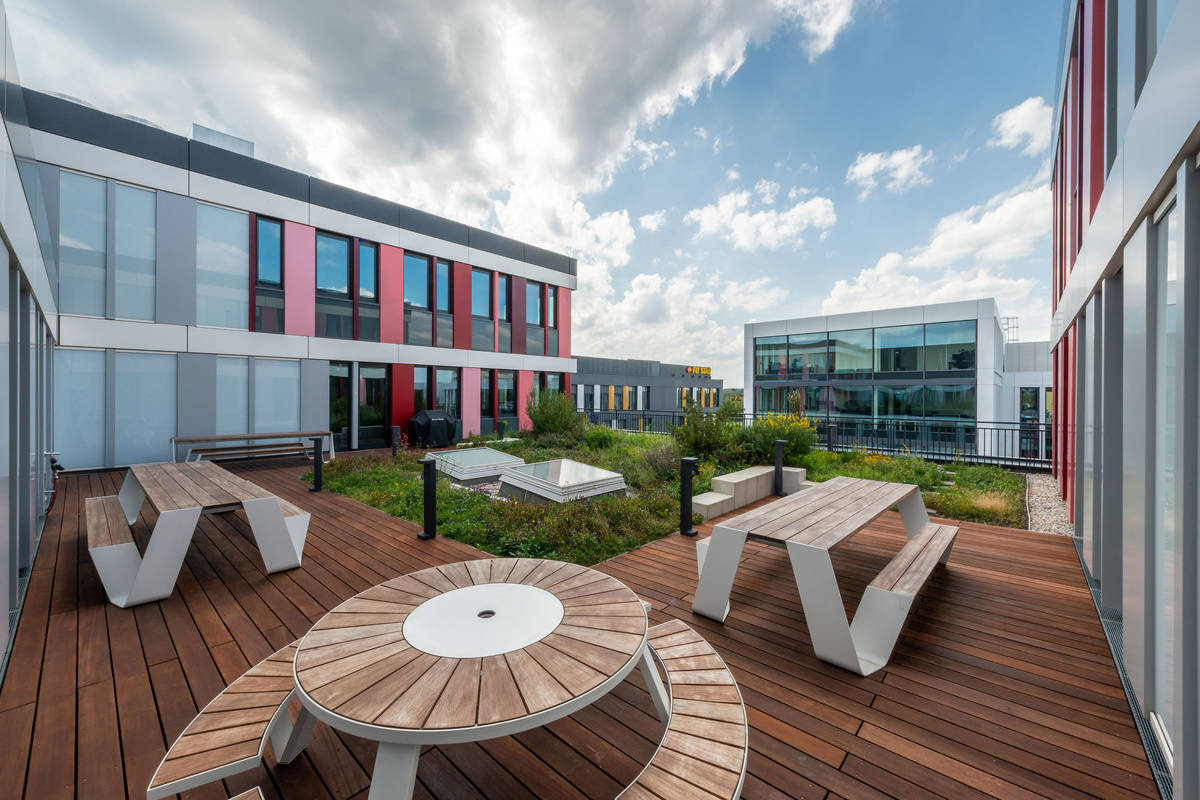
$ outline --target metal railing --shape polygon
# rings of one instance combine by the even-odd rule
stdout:
[[[990,464],[1027,469],[1050,469],[1052,453],[1052,425],[1045,423],[1006,423],[927,419],[810,417],[817,434],[816,446],[831,451],[859,450],[889,455],[912,455],[930,460]],[[673,428],[685,424],[686,412],[638,411],[622,410],[618,411],[581,411],[591,422],[622,431],[669,434]],[[732,424],[749,425],[753,423],[754,416],[745,414]],[[773,416],[761,412],[758,417]]]

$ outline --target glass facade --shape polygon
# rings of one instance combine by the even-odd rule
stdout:
[[[798,379],[810,379],[824,376],[829,370],[827,333],[822,333],[795,334],[788,336],[789,370],[790,377]]]
[[[197,205],[196,313],[197,325],[247,329],[249,323],[249,218],[247,214],[201,203]]]
[[[461,418],[461,407],[459,387],[459,371],[455,369],[435,369],[435,385],[437,407],[457,419]]]
[[[323,337],[353,339],[353,303],[350,296],[350,241],[343,237],[318,232],[316,239],[316,334]]]
[[[969,420],[976,419],[976,387],[972,385],[925,386],[925,416]]]
[[[451,285],[451,265],[448,261],[438,260],[436,264],[436,309],[440,312],[450,312],[452,292]]]
[[[557,306],[556,299],[557,287],[550,285],[546,285],[546,327],[551,328],[556,328],[558,324],[557,315]]]
[[[788,340],[786,336],[761,337],[755,340],[755,374],[759,376],[786,377],[787,369]]]
[[[530,326],[542,326],[542,284],[531,282],[527,282],[526,287],[526,324]]]
[[[367,448],[386,447],[388,437],[388,410],[389,386],[387,365],[362,363],[358,368],[358,420],[357,447],[361,449]]]
[[[216,362],[216,399],[215,404],[216,434],[236,434],[249,432],[249,396],[248,359],[236,357],[217,357]]]
[[[430,307],[429,286],[429,259],[423,256],[405,253],[404,258],[404,301],[406,306],[426,309]]]
[[[106,312],[106,288],[105,283],[107,242],[107,193],[105,181],[63,170],[60,179],[59,278],[59,306],[62,311],[68,313],[104,316]]]
[[[54,449],[60,452],[59,460],[68,470],[105,466],[105,436],[96,434],[105,430],[105,353],[101,350],[80,350],[59,348],[54,351]],[[7,291],[8,285],[6,280],[0,290]],[[167,452],[163,444],[160,458]],[[2,333],[9,333],[6,324]],[[6,356],[9,349],[3,348]]]
[[[933,372],[973,371],[976,367],[976,345],[977,337],[976,322],[972,320],[926,324],[925,329],[925,371]]]
[[[488,370],[482,370],[480,376],[480,407],[481,417],[489,417],[494,415],[494,411],[492,399],[492,371]]]
[[[414,378],[413,382],[414,390],[414,412],[427,409],[429,408],[429,395],[428,391],[429,369],[423,366],[416,366],[414,369]]]
[[[497,371],[497,396],[498,412],[497,417],[515,417],[517,408],[516,404],[515,373],[511,371]]]
[[[914,325],[878,328],[874,330],[875,349],[874,372],[920,372],[924,370],[924,325]]]
[[[114,457],[117,464],[132,464],[163,461],[167,457],[169,439],[176,434],[177,386],[177,355],[118,351],[115,355],[114,367],[115,397],[114,419],[115,427]]]
[[[473,316],[490,319],[492,315],[492,300],[491,296],[492,286],[492,277],[491,273],[479,270],[472,270],[471,277],[471,312]]]
[[[829,348],[832,373],[836,375],[849,375],[871,373],[873,366],[873,338],[871,329],[829,332]]]
[[[350,450],[350,411],[351,397],[350,366],[348,362],[331,361],[329,367],[329,429],[332,433],[333,443],[336,450]]]
[[[359,241],[358,248],[357,282],[358,286],[356,321],[356,338],[365,341],[379,341],[381,333],[380,318],[381,313],[378,292],[379,271],[378,260],[378,248],[375,244]]]
[[[875,415],[880,418],[902,417],[907,418],[920,418],[923,414],[923,388],[920,384],[915,386],[875,386]]]
[[[115,267],[115,317],[125,319],[153,320],[155,315],[156,245],[156,192],[116,184],[115,189],[114,263]]]
[[[850,387],[832,386],[831,390],[832,400],[832,413],[839,416],[868,418],[872,416],[872,390],[870,386],[860,387],[856,386]]]
[[[255,281],[255,331],[269,333],[284,333],[284,298],[282,282],[282,223],[261,217],[256,220],[255,255],[256,272]]]
[[[258,358],[255,362],[254,379],[254,432],[261,433],[300,431],[300,361]]]

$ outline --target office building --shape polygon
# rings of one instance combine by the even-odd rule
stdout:
[[[597,414],[615,411],[641,411],[659,413],[680,413],[691,403],[703,409],[718,408],[722,399],[722,380],[712,379],[711,367],[663,363],[658,361],[577,356],[577,371],[573,377],[575,405],[580,411]]]
[[[1073,516],[1079,548],[1152,765],[1177,797],[1200,798],[1200,604],[1198,600],[1200,497],[1200,183],[1196,157],[1200,149],[1200,0],[1076,0],[1065,5],[1053,133],[1052,345],[1056,411],[1054,471]]]

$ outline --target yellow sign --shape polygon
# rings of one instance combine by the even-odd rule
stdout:
[[[685,367],[685,374],[694,375],[711,376],[711,367],[689,366]]]

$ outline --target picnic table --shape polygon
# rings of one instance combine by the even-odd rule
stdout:
[[[310,514],[210,461],[134,465],[128,469],[118,495],[89,498],[85,503],[89,551],[111,603],[124,607],[166,598],[170,596],[200,515],[243,509],[268,573],[299,567]],[[147,500],[158,515],[144,554],[139,553],[130,528]]]
[[[710,538],[696,542],[699,579],[692,610],[723,623],[730,611],[729,598],[745,543],[748,539],[787,549],[814,651],[819,658],[867,676],[887,663],[915,598],[937,564],[946,562],[958,528],[930,522],[918,486],[838,476],[716,525]],[[876,577],[863,595],[852,624],[848,622],[829,550],[855,534],[892,507],[897,507],[909,542]]]

